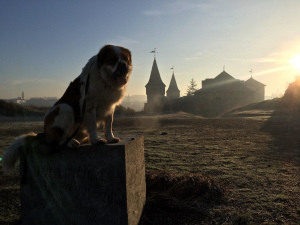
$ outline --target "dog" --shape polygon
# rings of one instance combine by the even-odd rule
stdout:
[[[112,129],[113,117],[115,107],[121,102],[125,95],[126,87],[130,77],[132,69],[132,59],[130,50],[121,46],[111,45],[106,45],[100,49],[99,53],[90,59],[83,69],[81,74],[70,84],[61,98],[47,111],[44,121],[44,134],[46,144],[54,148],[65,144],[69,147],[75,147],[83,144],[90,143],[93,145],[108,143],[117,143],[120,139],[114,136]],[[33,137],[38,134],[32,133],[18,137],[5,152],[2,161],[3,171],[8,174],[14,167],[16,162],[19,158],[18,149],[23,146]],[[102,123],[104,127],[105,138],[100,138],[97,134],[97,129]]]

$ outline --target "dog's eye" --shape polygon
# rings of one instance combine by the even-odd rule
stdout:
[[[113,65],[117,63],[118,59],[119,58],[114,57],[110,59],[109,58],[108,63],[111,65]]]

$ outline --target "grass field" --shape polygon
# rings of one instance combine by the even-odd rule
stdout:
[[[218,201],[206,199],[204,204],[195,196],[179,200],[175,197],[170,196],[169,201],[177,201],[177,208],[169,205],[165,197],[163,207],[155,195],[147,196],[147,203],[142,224],[298,224],[300,220],[300,118],[284,116],[256,112],[252,115],[248,113],[247,118],[240,116],[212,119],[208,119],[184,113],[173,114],[153,117],[149,116],[133,118],[116,118],[114,124],[114,135],[143,134],[145,138],[145,149],[146,169],[148,174],[162,172],[174,177],[186,176],[188,177],[199,176],[212,182],[223,191],[222,198]],[[18,173],[11,177],[0,176],[0,224],[16,224],[20,217],[19,212],[20,207],[18,181]],[[0,157],[3,153],[6,146],[17,136],[31,131],[42,132],[42,122],[0,122]],[[181,203],[183,207],[178,207]]]

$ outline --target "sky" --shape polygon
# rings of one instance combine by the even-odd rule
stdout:
[[[186,95],[186,91],[191,79],[195,80],[199,89],[203,79],[215,77],[224,70],[237,79],[246,80],[250,78],[252,69],[253,78],[266,85],[266,96],[279,97],[283,94],[287,87],[300,73],[300,0],[146,0],[112,0],[108,1],[98,0],[45,1],[41,0],[0,0],[0,99],[17,98],[24,91],[26,99],[33,97],[61,97],[70,82],[78,76],[89,59],[98,52],[101,47],[108,43],[124,46],[132,51],[133,71],[127,90],[128,95],[146,95],[145,86],[149,79],[154,57],[150,52],[156,47],[156,58],[161,77],[168,89],[173,70],[169,69],[174,66],[174,74],[182,96]]]

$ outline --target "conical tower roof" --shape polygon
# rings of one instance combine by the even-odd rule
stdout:
[[[154,87],[160,86],[166,87],[164,86],[166,86],[163,82],[160,75],[156,61],[155,57],[154,60],[150,76],[149,80],[145,87],[156,86]]]
[[[176,80],[174,75],[174,71],[170,82],[170,83],[169,87],[167,91],[167,92],[172,91],[180,91],[178,88]]]

